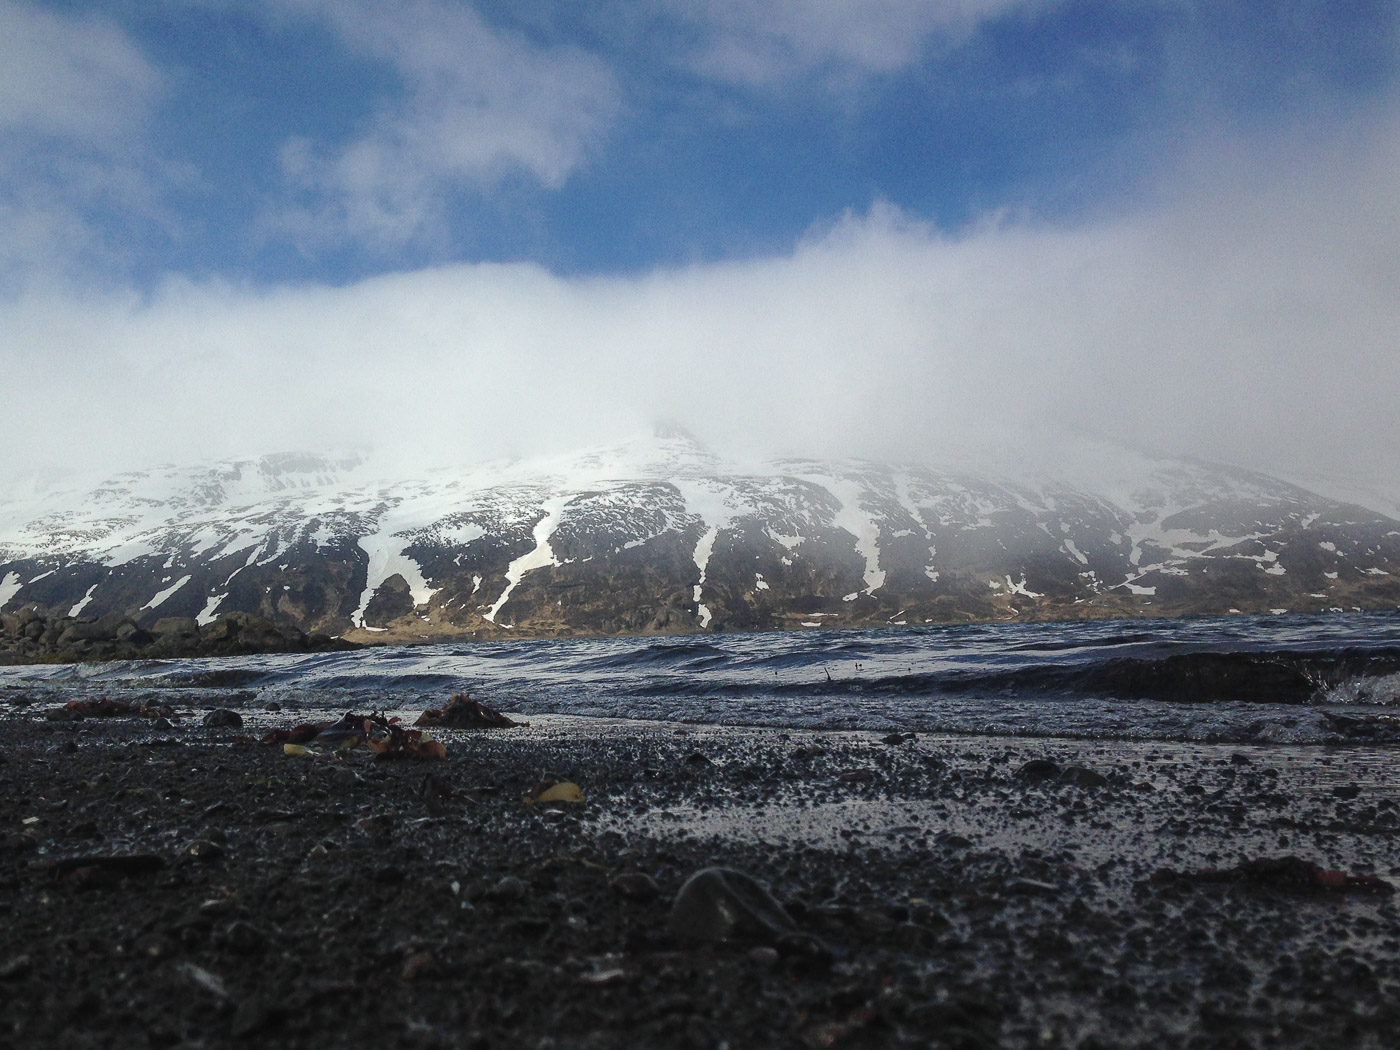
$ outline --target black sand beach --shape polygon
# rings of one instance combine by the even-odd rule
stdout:
[[[548,717],[511,730],[439,731],[446,760],[377,762],[363,746],[335,758],[294,757],[258,740],[272,715],[229,729],[201,725],[212,698],[186,697],[168,728],[147,718],[50,719],[64,693],[8,690],[0,703],[0,1045],[12,1047],[487,1047],[1392,1047],[1400,1027],[1400,933],[1391,885],[1400,869],[1400,795],[1390,748],[1247,747],[720,728]],[[746,873],[768,888],[788,915],[721,941],[723,912],[701,912],[701,928],[678,932],[668,918],[689,876],[716,865]],[[546,775],[580,784],[584,802],[527,805],[521,800]]]

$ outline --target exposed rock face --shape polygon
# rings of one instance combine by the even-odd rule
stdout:
[[[154,659],[194,656],[222,656],[249,653],[318,651],[356,648],[355,644],[321,634],[307,635],[291,624],[277,624],[246,613],[233,612],[201,629],[193,619],[166,617],[147,631],[123,613],[110,613],[97,620],[79,620],[66,616],[49,614],[30,604],[12,612],[0,613],[0,663],[129,659]]]
[[[311,632],[367,641],[790,629],[991,620],[1395,608],[1400,606],[1400,523],[1384,514],[1329,499],[1270,477],[1224,467],[1124,456],[1121,477],[1102,489],[1050,481],[1012,482],[927,468],[790,460],[743,472],[723,465],[683,435],[672,434],[571,459],[371,483],[371,466],[354,458],[286,457],[123,475],[95,489],[0,502],[0,604],[9,648],[153,653],[299,647]]]

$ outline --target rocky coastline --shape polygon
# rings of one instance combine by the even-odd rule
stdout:
[[[15,611],[0,613],[0,664],[54,663],[242,655],[262,653],[342,651],[362,648],[357,644],[321,633],[306,634],[293,624],[273,622],[248,613],[234,612],[202,626],[195,617],[176,616],[157,619],[147,628],[140,625],[134,616],[118,611],[93,619],[53,613],[31,604]]]
[[[1400,870],[1400,791],[1387,775],[1394,750],[1069,741],[855,732],[791,732],[547,717],[496,731],[437,730],[447,757],[434,761],[379,761],[366,749],[288,752],[263,737],[314,712],[238,710],[232,691],[168,688],[132,693],[127,717],[83,717],[65,704],[98,695],[95,686],[5,689],[0,697],[0,1045],[26,1047],[677,1047],[1218,1048],[1388,1047],[1400,1018],[1400,937],[1393,885]]]

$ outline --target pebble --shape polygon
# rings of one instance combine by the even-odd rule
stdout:
[[[737,939],[769,939],[796,929],[793,920],[768,890],[747,874],[733,869],[714,867],[700,870],[690,877],[681,888],[673,904],[668,923],[669,932],[679,936],[705,941],[725,941]]]
[[[512,875],[508,875],[501,878],[487,894],[490,899],[505,902],[514,902],[522,900],[527,896],[527,888],[522,880]]]
[[[27,954],[18,954],[10,957],[0,964],[0,980],[11,980],[25,976],[32,967],[32,957]]]
[[[1017,779],[1035,783],[1058,778],[1061,774],[1061,767],[1056,763],[1048,759],[1035,759],[1028,761],[1018,768],[1015,774]]]
[[[216,860],[224,856],[226,851],[222,845],[208,839],[196,839],[187,844],[183,851],[183,855],[194,860],[208,862]]]
[[[237,712],[225,708],[221,708],[208,712],[201,721],[206,728],[243,728],[243,719]]]
[[[1034,879],[1019,877],[1013,877],[1004,884],[1004,888],[1007,893],[1020,896],[1051,896],[1058,895],[1060,889],[1053,884]]]
[[[636,901],[648,901],[659,895],[659,887],[651,876],[643,872],[626,872],[618,875],[611,880],[610,887],[615,894],[625,899]]]
[[[1065,768],[1059,778],[1061,782],[1079,787],[1092,788],[1106,786],[1108,782],[1107,777],[1095,771],[1082,766],[1071,766]]]
[[[269,938],[266,932],[248,921],[236,920],[226,927],[219,940],[221,946],[236,954],[249,955],[259,952],[267,943]]]

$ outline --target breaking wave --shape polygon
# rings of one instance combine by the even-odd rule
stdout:
[[[0,668],[0,684],[13,688],[173,690],[195,702],[314,708],[437,706],[451,692],[464,691],[508,711],[730,724],[1217,741],[1308,742],[1349,739],[1400,742],[1400,617],[1392,613],[1115,622],[932,626],[902,629],[578,640],[465,643],[333,653],[93,665]]]
[[[1400,707],[1400,672],[1373,676],[1361,676],[1347,679],[1324,689],[1319,699],[1321,703],[1336,705],[1372,705],[1386,707]]]

